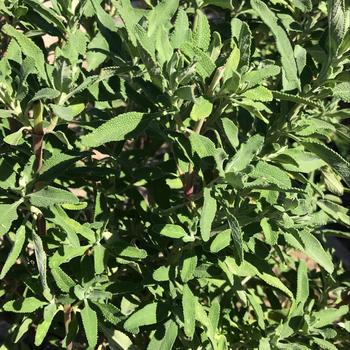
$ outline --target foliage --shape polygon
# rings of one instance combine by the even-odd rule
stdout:
[[[129,0],[53,0],[49,2],[37,0],[1,0],[0,119],[0,171],[1,297],[2,319],[9,328],[1,349],[45,348],[50,349],[101,348],[120,349],[349,349],[349,274],[326,246],[326,236],[349,238],[350,212],[342,201],[350,186],[349,147],[349,101],[350,5],[348,0],[258,0],[244,1],[222,0],[145,0],[142,7],[133,7]]]

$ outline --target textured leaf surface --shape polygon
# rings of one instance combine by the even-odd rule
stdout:
[[[97,341],[98,323],[97,316],[96,312],[92,309],[87,301],[85,301],[85,305],[81,312],[80,312],[84,329],[85,333],[90,348],[95,348]]]
[[[87,135],[83,136],[81,139],[82,144],[88,147],[97,147],[105,143],[112,141],[121,141],[131,137],[138,131],[143,131],[145,127],[145,120],[147,119],[143,113],[131,112],[129,113],[125,113],[113,118],[100,126],[92,132]]]
[[[75,204],[79,203],[79,199],[72,193],[68,191],[50,186],[33,193],[28,196],[31,202],[34,206],[41,207],[48,207],[52,205],[59,204],[68,203]]]
[[[253,8],[264,22],[271,30],[276,40],[277,48],[281,56],[282,63],[284,76],[284,91],[292,90],[299,87],[299,82],[296,63],[294,57],[294,53],[289,39],[286,33],[282,27],[278,23],[278,19],[265,3],[260,0],[251,0],[251,4]]]
[[[2,268],[0,276],[0,279],[3,279],[12,266],[15,264],[22,250],[25,240],[25,226],[20,226],[16,233],[15,240],[9,255],[6,260],[5,263]]]

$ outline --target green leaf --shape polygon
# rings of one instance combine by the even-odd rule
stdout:
[[[283,189],[290,189],[292,186],[290,178],[289,179],[288,173],[275,166],[270,164],[263,161],[259,161],[253,171],[249,175],[257,179],[265,181],[270,184],[274,184]]]
[[[281,70],[280,66],[274,65],[267,65],[263,67],[262,67],[257,70],[251,71],[244,74],[242,78],[243,82],[247,84],[247,88],[250,88],[260,84],[270,77],[274,77],[279,74],[280,74]]]
[[[23,127],[21,128],[15,132],[8,135],[3,139],[3,141],[11,145],[16,146],[21,144],[24,142],[23,131],[27,130],[29,128],[25,127]]]
[[[255,155],[259,153],[264,143],[264,137],[258,134],[257,134],[248,139],[247,143],[242,144],[239,150],[235,155],[228,163],[225,169],[225,173],[232,172],[238,172],[244,170],[250,163],[254,159]]]
[[[273,99],[273,95],[271,91],[265,87],[263,86],[258,86],[256,87],[251,89],[244,92],[242,95],[243,96],[254,101],[260,101],[265,102],[272,101]]]
[[[231,229],[228,229],[218,233],[213,240],[210,246],[210,252],[215,253],[217,253],[223,249],[229,246],[231,242]]]
[[[148,36],[152,38],[162,26],[168,27],[170,26],[170,22],[175,13],[179,6],[179,0],[161,0],[148,14],[148,19],[149,23],[148,32]]]
[[[278,277],[271,275],[265,272],[263,272],[258,274],[258,276],[265,282],[269,285],[282,291],[283,292],[292,299],[294,298],[293,294]]]
[[[231,33],[232,37],[236,39],[238,43],[238,47],[240,52],[240,60],[239,69],[244,67],[244,71],[246,71],[250,64],[251,48],[252,34],[248,24],[244,22],[237,18],[233,18],[231,22]]]
[[[79,104],[71,105],[67,107],[58,105],[50,104],[50,106],[54,114],[58,116],[58,117],[67,121],[72,121],[74,117],[78,116],[85,108],[85,105],[82,103]]]
[[[343,83],[336,84],[336,85],[333,89],[333,94],[335,97],[340,99],[346,102],[350,102],[350,82],[341,82]]]
[[[213,189],[205,187],[207,188],[204,188],[203,193],[204,201],[200,219],[200,224],[201,236],[203,240],[203,241],[207,242],[209,240],[211,232],[212,224],[215,218],[217,207],[217,203],[215,198],[211,196],[211,190]]]
[[[53,100],[60,96],[61,93],[58,91],[54,89],[50,88],[43,88],[36,92],[34,96],[30,101],[30,103],[32,103],[39,100],[44,100],[48,99],[49,100]]]
[[[62,292],[69,293],[70,291],[76,284],[69,275],[66,274],[61,268],[57,267],[50,269],[50,271],[57,285],[60,289]]]
[[[197,47],[205,51],[207,51],[209,47],[211,35],[211,32],[209,22],[206,15],[200,10],[197,10],[195,17],[195,22],[193,32],[193,44]]]
[[[181,269],[180,275],[183,282],[183,283],[187,283],[189,281],[193,278],[193,275],[197,266],[197,261],[198,259],[196,255],[191,252],[188,252],[184,257]]]
[[[235,255],[235,257],[237,260],[238,264],[242,263],[244,259],[243,243],[242,239],[243,237],[243,233],[236,217],[227,210],[227,218],[231,233]]]
[[[16,233],[15,238],[15,240],[10,252],[2,268],[0,276],[0,279],[3,279],[12,266],[15,264],[22,250],[25,240],[25,226],[20,226]]]
[[[39,324],[38,325],[35,334],[35,342],[34,342],[36,346],[40,346],[45,338],[50,327],[53,319],[56,314],[59,310],[57,308],[56,304],[49,304],[44,308],[43,321]]]
[[[35,62],[37,71],[42,79],[46,80],[45,59],[43,53],[37,45],[29,38],[24,34],[17,30],[12,26],[7,23],[2,27],[2,31],[16,40],[22,51],[27,57],[31,57]]]
[[[160,334],[156,332],[152,337],[149,344],[148,345],[147,350],[172,350],[176,339],[178,334],[178,327],[176,323],[176,322],[171,319],[164,324],[164,332],[159,332]]]
[[[350,163],[347,161],[337,153],[323,144],[319,142],[312,140],[307,140],[301,142],[305,148],[317,155],[321,159],[332,167],[342,178],[349,187],[350,185]]]
[[[97,315],[95,311],[90,307],[88,302],[86,299],[84,302],[84,307],[80,312],[85,333],[89,346],[89,347],[94,349],[97,343],[98,329],[98,324]]]
[[[278,233],[273,230],[269,222],[268,218],[264,218],[260,221],[260,225],[263,231],[265,238],[266,242],[271,245],[273,245],[277,244],[278,237]]]
[[[103,304],[99,302],[93,302],[93,304],[97,306],[100,310],[107,321],[115,325],[120,322],[120,318],[116,315],[120,314],[120,310],[117,308],[112,304]]]
[[[200,135],[196,133],[192,133],[190,136],[190,141],[193,153],[197,153],[200,158],[202,159],[208,157],[215,157],[215,150],[216,152],[215,144],[208,138],[202,135]]]
[[[82,256],[90,247],[89,245],[85,246],[78,247],[68,246],[65,245],[63,248],[63,255],[61,251],[56,251],[49,260],[49,267],[52,269],[59,267],[62,263],[67,263],[71,260],[76,257]]]
[[[95,274],[100,274],[104,272],[105,268],[105,264],[104,262],[106,251],[105,247],[99,243],[97,243],[94,247],[93,252],[94,256],[94,260]]]
[[[304,261],[300,260],[297,273],[297,285],[296,302],[298,303],[305,304],[309,296],[309,281],[307,271],[307,267]]]
[[[260,304],[261,302],[260,300],[251,289],[250,291],[249,289],[249,293],[246,294],[247,297],[257,317],[258,324],[261,329],[264,330],[265,330],[265,319],[264,315],[263,310]]]
[[[212,112],[213,108],[213,106],[211,102],[202,97],[198,97],[200,98],[197,98],[194,104],[190,114],[191,118],[192,119],[196,121],[209,117]]]
[[[328,0],[327,4],[328,4],[328,27],[329,44],[330,56],[332,57],[336,55],[339,47],[345,35],[346,24],[345,17],[346,17],[344,0]]]
[[[332,350],[337,350],[338,348],[330,342],[324,339],[314,337],[313,339],[314,343],[316,343],[321,349]]]
[[[179,9],[176,19],[174,27],[174,30],[170,38],[171,43],[174,49],[175,48],[180,48],[185,42],[189,40],[190,35],[189,26],[189,21],[186,13],[183,9]]]
[[[68,203],[75,204],[79,203],[79,200],[72,192],[57,188],[50,186],[48,186],[40,190],[29,195],[28,196],[32,205],[39,207],[48,207],[52,205]]]
[[[334,308],[324,309],[313,313],[314,322],[310,325],[314,328],[320,328],[331,325],[342,317],[348,314],[349,310],[349,306],[347,305],[343,305],[338,308]]]
[[[318,108],[322,107],[320,103],[317,101],[313,101],[307,98],[301,96],[289,94],[284,92],[274,90],[272,92],[275,99],[288,101],[297,103],[302,104],[313,107],[318,107]]]
[[[148,304],[135,312],[128,318],[124,324],[124,328],[130,331],[134,331],[138,332],[138,327],[142,326],[155,324],[160,322],[167,317],[168,313],[167,306],[159,302],[154,302],[149,304]]]
[[[113,141],[121,141],[129,138],[142,131],[146,128],[146,124],[149,119],[145,114],[141,113],[133,112],[125,113],[111,119],[103,124],[87,135],[84,135],[81,139],[82,144],[87,147],[96,147],[100,146],[105,143]]]
[[[233,148],[237,148],[239,144],[238,133],[239,132],[238,128],[234,122],[227,118],[222,118],[221,120],[223,129],[228,140]]]
[[[33,231],[32,233],[34,249],[35,253],[36,262],[40,277],[40,280],[44,291],[44,295],[49,296],[50,296],[50,291],[47,282],[47,257],[43,247],[43,244],[41,239],[40,236]]]
[[[22,199],[11,204],[0,204],[0,237],[7,233],[11,227],[13,221],[15,221],[18,217],[17,210],[18,206],[22,203]]]
[[[300,238],[304,246],[305,253],[312,259],[325,269],[328,273],[332,273],[334,269],[334,264],[333,266],[332,260],[329,254],[325,252],[325,251],[318,239],[312,234],[309,231],[305,230],[299,234]]]
[[[28,332],[29,328],[33,321],[31,318],[27,317],[28,318],[25,318],[19,326],[17,332],[16,337],[14,341],[15,344],[17,344],[23,336],[24,334]]]
[[[186,231],[180,226],[178,225],[170,224],[166,224],[164,225],[155,225],[153,226],[153,230],[161,235],[171,238],[178,239],[183,237],[187,235]]]
[[[8,301],[3,306],[4,311],[19,313],[31,313],[42,307],[47,304],[47,303],[37,299],[38,298],[32,297],[26,297],[25,299]]]
[[[298,77],[298,73],[293,50],[292,46],[288,37],[286,33],[282,27],[278,23],[278,19],[265,3],[260,0],[251,0],[251,5],[252,7],[267,26],[269,27],[275,38],[278,50],[281,56],[282,65],[283,69],[283,89],[286,91],[295,89],[300,87],[300,83]]]
[[[168,266],[161,266],[153,272],[152,276],[154,280],[162,282],[163,281],[168,281],[169,279],[169,273],[170,267]]]
[[[192,339],[195,331],[195,311],[196,299],[188,285],[187,284],[183,286],[182,303],[183,312],[184,320],[184,331],[187,337],[191,339]]]

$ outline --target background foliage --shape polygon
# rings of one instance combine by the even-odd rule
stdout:
[[[346,204],[350,184],[349,149],[350,85],[349,81],[350,17],[349,1],[273,0],[268,1],[202,0],[145,0],[136,8],[127,0],[53,0],[49,3],[37,0],[1,0],[0,121],[0,172],[1,296],[3,349],[105,349],[349,349],[349,274],[324,244],[328,236],[349,238],[350,215]]]

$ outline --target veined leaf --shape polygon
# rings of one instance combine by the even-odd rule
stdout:
[[[22,203],[22,199],[11,204],[0,204],[0,237],[7,233],[11,227],[12,223],[12,222],[16,220],[18,216],[17,211],[18,206]]]
[[[79,203],[79,200],[72,192],[57,188],[51,186],[47,186],[47,187],[40,190],[29,195],[28,197],[33,205],[39,207],[48,207],[52,205],[59,204],[68,203],[75,204]]]
[[[170,39],[173,48],[179,48],[183,45],[182,44],[189,40],[190,33],[189,28],[189,21],[186,13],[183,9],[179,9],[176,19],[175,23],[175,27]]]
[[[124,324],[124,327],[126,330],[139,332],[137,331],[140,326],[156,324],[160,322],[167,317],[168,313],[167,306],[159,302],[154,302],[149,304],[148,304],[135,312],[128,318]]]
[[[90,348],[95,348],[96,344],[97,344],[98,326],[97,314],[96,313],[90,306],[87,300],[85,300],[84,303],[84,307],[80,312],[85,333]]]
[[[196,299],[188,285],[187,284],[183,286],[182,300],[182,304],[184,319],[184,331],[187,337],[191,338],[192,340],[195,330],[195,311]]]
[[[337,153],[322,143],[311,140],[306,140],[301,142],[304,147],[315,154],[325,162],[331,166],[342,178],[349,187],[350,185],[350,163],[348,162],[342,157]]]
[[[48,305],[44,308],[43,320],[38,326],[36,330],[35,337],[35,344],[36,346],[40,346],[45,338],[48,331],[51,325],[53,319],[56,314],[59,310],[57,308],[56,304],[53,303]]]
[[[337,308],[331,308],[318,311],[313,313],[314,318],[315,320],[312,324],[313,329],[314,328],[321,328],[330,325],[337,320],[348,313],[349,311],[349,307],[348,305],[344,305]]]
[[[233,158],[229,161],[225,169],[225,173],[232,172],[237,172],[241,171],[247,167],[253,159],[255,155],[259,153],[264,143],[264,139],[261,135],[257,134],[248,139],[247,143],[242,144],[240,148]]]
[[[329,48],[331,57],[335,56],[342,41],[345,35],[345,15],[346,17],[345,8],[345,4],[344,0],[328,0],[328,22]]]
[[[16,233],[15,238],[15,240],[9,255],[6,260],[2,268],[0,276],[0,279],[3,279],[12,266],[15,264],[22,250],[25,240],[25,226],[20,226]]]
[[[235,253],[235,257],[237,260],[238,264],[240,264],[243,262],[244,258],[243,253],[244,255],[243,246],[243,241],[242,239],[243,233],[236,217],[227,210],[227,218],[230,229]]]
[[[37,45],[29,38],[24,34],[17,30],[12,26],[7,23],[2,27],[2,31],[16,40],[22,51],[26,56],[30,57],[34,60],[36,64],[36,68],[39,74],[42,79],[46,80],[45,59],[43,53]]]
[[[158,336],[157,331],[154,335],[151,339],[151,340],[147,348],[147,350],[169,350],[173,349],[173,344],[174,344],[178,334],[178,327],[175,321],[174,321],[170,319],[170,320],[165,323],[164,326],[165,330],[163,335]]]
[[[204,98],[202,97],[201,97],[197,99],[196,100],[194,104],[190,115],[193,120],[197,121],[201,119],[207,118],[211,114],[213,107],[212,103]]]
[[[215,198],[211,196],[211,188],[210,188],[205,187],[203,191],[204,202],[201,214],[200,223],[201,235],[204,242],[208,241],[210,237],[212,224],[216,214],[217,207],[217,203]]]
[[[48,303],[44,302],[34,297],[26,297],[25,299],[8,301],[3,306],[4,311],[19,313],[31,313],[42,307]]]
[[[67,121],[72,121],[74,117],[78,116],[85,108],[85,105],[81,103],[82,104],[78,104],[67,106],[68,107],[57,105],[51,104],[50,106],[55,115],[59,116],[58,117]]]
[[[281,188],[290,189],[292,186],[291,181],[288,175],[288,173],[275,166],[270,164],[263,161],[259,161],[253,171],[249,175],[255,178],[266,181],[266,182],[277,185]]]
[[[183,237],[187,235],[186,231],[180,226],[178,225],[171,224],[167,224],[165,225],[157,225],[153,226],[153,230],[162,235],[168,237],[178,239]]]
[[[197,10],[196,15],[195,23],[193,31],[193,44],[204,51],[207,51],[210,43],[211,34],[209,22],[206,16],[201,10]]]
[[[281,59],[283,68],[283,87],[286,91],[295,89],[300,87],[300,83],[298,77],[298,73],[293,50],[292,46],[288,37],[286,33],[282,27],[278,23],[278,19],[265,3],[260,0],[251,0],[251,5],[256,12],[263,21],[271,30],[276,40],[277,48],[281,55]]]
[[[246,71],[250,64],[251,48],[252,33],[247,23],[244,22],[237,18],[233,18],[231,22],[231,33],[232,37],[236,39],[238,43],[238,47],[240,52],[240,58],[239,69],[245,67],[244,71]]]
[[[145,114],[141,113],[133,112],[125,113],[111,119],[100,126],[92,132],[87,135],[84,135],[81,139],[82,145],[89,147],[97,147],[105,143],[113,141],[121,141],[134,136],[137,133],[144,130],[146,126],[146,122],[150,119],[145,116]]]
[[[297,273],[297,285],[296,302],[299,303],[305,304],[309,296],[309,283],[307,271],[307,267],[304,261],[300,260]]]
[[[231,239],[231,230],[229,229],[223,231],[218,233],[215,237],[210,246],[210,250],[212,253],[216,253],[220,251],[230,245]]]

